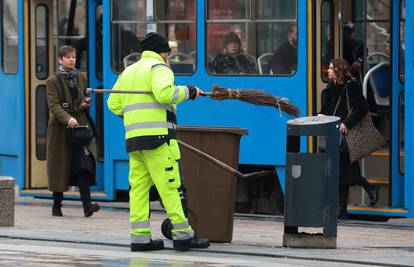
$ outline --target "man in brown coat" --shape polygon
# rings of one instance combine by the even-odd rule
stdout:
[[[52,216],[62,216],[61,207],[61,203],[63,199],[63,192],[67,191],[71,185],[79,186],[81,198],[83,203],[85,217],[89,217],[95,212],[99,210],[99,205],[90,202],[90,185],[96,184],[95,177],[95,169],[96,147],[94,139],[90,140],[85,145],[73,144],[70,143],[67,136],[68,127],[87,126],[92,130],[92,126],[88,119],[85,109],[89,108],[91,99],[86,97],[86,79],[75,69],[76,57],[76,50],[70,46],[62,46],[59,50],[59,70],[56,75],[48,79],[46,88],[47,92],[47,99],[49,110],[49,117],[47,135],[47,170],[49,185],[49,190],[53,192],[54,203],[52,211]]]

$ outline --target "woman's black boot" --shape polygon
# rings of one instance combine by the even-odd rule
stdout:
[[[347,202],[349,190],[349,187],[347,186],[339,186],[338,199],[338,219],[348,219],[347,208]]]
[[[84,215],[85,217],[89,217],[93,215],[93,213],[99,211],[100,207],[98,203],[93,203],[89,202],[85,204],[84,205]]]
[[[63,192],[53,192],[53,198],[54,202],[52,208],[52,216],[61,217],[63,216],[61,209],[62,205],[63,196]]]
[[[93,213],[99,211],[100,207],[97,203],[91,203],[90,198],[90,188],[89,184],[85,183],[84,181],[88,180],[86,179],[78,179],[80,180],[79,187],[80,191],[80,195],[83,205],[84,211],[84,215],[85,217],[89,217],[93,215]]]

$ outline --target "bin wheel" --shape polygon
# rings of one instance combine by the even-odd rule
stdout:
[[[163,235],[168,239],[172,240],[172,232],[173,226],[170,220],[168,218],[164,220],[161,226],[161,230]]]

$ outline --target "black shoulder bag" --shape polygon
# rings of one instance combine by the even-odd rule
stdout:
[[[87,125],[82,125],[84,126],[67,127],[67,135],[69,143],[73,145],[87,145],[94,136],[94,134],[91,128]],[[59,98],[63,109],[70,114],[69,105],[66,100],[66,98],[64,92],[64,88],[63,79],[59,73],[56,76],[58,80],[59,84]]]

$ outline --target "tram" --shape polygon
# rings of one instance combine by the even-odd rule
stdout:
[[[46,136],[48,113],[46,98],[46,81],[57,69],[56,53],[59,46],[66,44],[74,45],[79,51],[78,69],[86,75],[90,88],[111,88],[123,68],[139,59],[139,42],[146,33],[156,31],[164,35],[176,45],[175,60],[171,58],[170,65],[176,76],[176,84],[195,85],[208,92],[214,83],[231,88],[261,89],[278,96],[286,97],[301,109],[301,116],[316,115],[320,108],[320,93],[327,86],[326,59],[343,56],[344,24],[350,21],[354,24],[355,37],[364,43],[361,83],[375,113],[376,124],[388,141],[387,147],[368,156],[361,163],[363,174],[381,188],[380,201],[376,207],[367,207],[368,198],[360,187],[352,188],[348,208],[350,214],[396,217],[414,217],[414,130],[414,65],[414,24],[414,2],[405,0],[314,0],[239,0],[233,1],[201,0],[0,0],[0,175],[15,177],[21,196],[48,196],[46,169]],[[285,181],[286,118],[271,108],[254,106],[236,101],[218,102],[207,99],[199,99],[179,105],[178,125],[242,127],[248,129],[248,135],[241,138],[239,164],[241,170],[275,170],[276,176],[268,180],[253,181],[244,186],[250,213],[278,213],[277,199],[283,193]],[[123,123],[106,108],[107,95],[95,94],[90,111],[99,132],[98,143],[97,185],[93,189],[93,199],[115,200],[118,192],[128,190],[128,156],[125,151]],[[235,32],[239,36],[244,53],[255,66],[255,73],[217,73],[213,64],[215,56],[223,51],[224,41],[228,32]],[[288,34],[285,30],[293,25],[297,29],[296,62],[286,71],[273,70],[271,58],[276,49],[286,42]],[[302,151],[317,151],[316,139],[303,137]],[[68,192],[67,197],[76,197],[77,192]],[[281,191],[275,190],[280,185]]]

